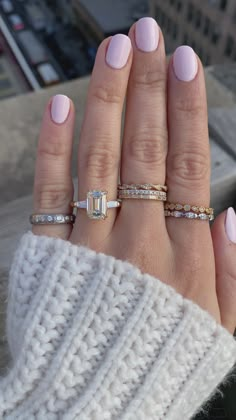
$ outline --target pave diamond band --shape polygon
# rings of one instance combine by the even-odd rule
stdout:
[[[121,200],[107,201],[107,192],[105,191],[89,191],[87,194],[87,200],[83,201],[72,201],[70,205],[74,208],[81,209],[86,209],[87,211],[87,216],[91,219],[98,220],[102,220],[106,219],[107,215],[107,210],[110,209],[115,208],[119,208],[121,205]]]
[[[129,190],[122,190],[118,191],[118,198],[121,199],[144,199],[149,200],[166,201],[167,197],[167,196],[166,192],[154,190],[144,190],[146,189],[140,190],[131,190],[127,189]]]
[[[72,225],[75,221],[75,215],[71,214],[70,215],[66,214],[32,214],[29,219],[31,224],[34,225],[39,225],[37,224],[43,225],[62,224],[68,224],[72,223]]]
[[[192,219],[196,219],[204,221],[210,221],[214,220],[214,216],[213,214],[199,213],[190,212],[178,211],[173,211],[165,210],[165,216],[168,217],[183,218]]]

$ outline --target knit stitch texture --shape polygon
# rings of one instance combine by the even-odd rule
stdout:
[[[0,418],[10,420],[54,420],[58,419],[69,420],[188,420],[212,393],[232,367],[236,360],[236,342],[228,332],[214,321],[210,315],[195,304],[179,295],[175,290],[127,263],[82,247],[75,246],[64,240],[34,235],[30,231],[23,236],[16,252],[10,273],[7,321],[7,335],[12,357],[12,367],[4,378],[0,378]]]

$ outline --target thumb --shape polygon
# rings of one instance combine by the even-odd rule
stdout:
[[[226,211],[219,215],[215,221],[212,228],[212,236],[215,256],[216,272],[216,288],[221,315],[222,325],[233,334],[236,326],[236,215],[234,209],[231,207]]]

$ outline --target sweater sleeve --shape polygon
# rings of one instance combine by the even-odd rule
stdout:
[[[10,273],[7,320],[7,336],[12,358],[12,365],[6,376],[0,379],[0,418],[11,420],[41,419],[86,420],[188,420],[212,394],[236,361],[236,343],[232,336],[207,313],[191,301],[185,299],[174,290],[157,279],[142,273],[130,264],[85,248],[73,245],[64,240],[34,235],[30,231],[23,236],[16,252]]]

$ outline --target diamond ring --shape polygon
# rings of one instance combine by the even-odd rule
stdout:
[[[119,208],[121,205],[121,200],[109,201],[107,201],[107,194],[109,194],[105,191],[100,191],[94,190],[96,191],[89,191],[87,194],[87,200],[83,201],[72,201],[70,205],[74,208],[81,209],[86,209],[87,211],[87,215],[90,219],[99,220],[103,220],[107,218],[107,210],[110,209],[115,208]]]

